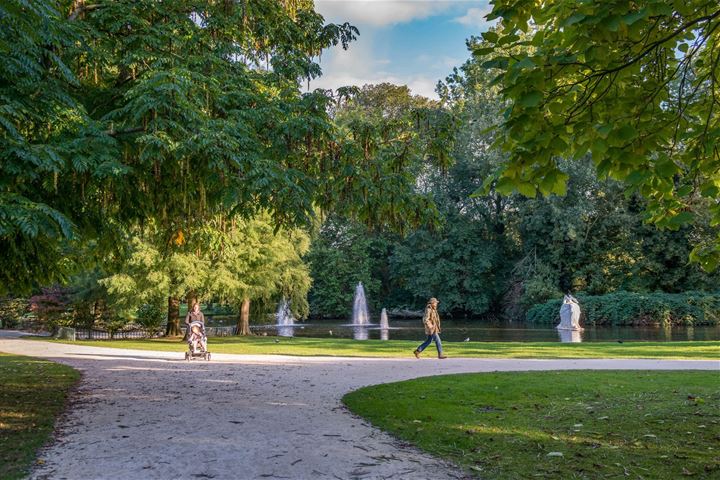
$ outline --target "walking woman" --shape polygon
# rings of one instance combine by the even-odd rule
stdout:
[[[427,337],[425,341],[413,352],[416,358],[420,358],[420,353],[434,341],[437,349],[439,359],[443,359],[447,358],[443,353],[442,343],[439,335],[441,331],[440,324],[440,318],[436,308],[439,303],[439,301],[434,297],[429,300],[424,314],[423,321],[424,326]]]

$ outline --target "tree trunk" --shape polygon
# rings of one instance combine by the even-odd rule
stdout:
[[[250,304],[250,299],[244,299],[240,307],[239,312],[237,326],[237,335],[242,335],[244,336],[251,335],[249,324]]]
[[[194,304],[198,302],[198,298],[196,293],[193,289],[187,293],[186,297],[187,309],[188,313],[190,312]],[[183,337],[183,341],[187,341],[189,336],[189,331],[187,328]]]
[[[180,301],[178,298],[170,296],[168,299],[168,312],[167,321],[166,336],[179,336],[181,332],[180,328],[179,311]]]
[[[194,303],[198,303],[198,297],[195,291],[193,290],[192,290],[188,292],[186,296],[186,300],[188,308],[188,312],[191,311],[192,307]]]

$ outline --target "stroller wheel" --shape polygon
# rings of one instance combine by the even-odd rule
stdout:
[[[190,360],[190,356],[189,352],[186,351],[185,354],[185,360],[188,361]]]
[[[210,361],[211,357],[211,353],[210,355],[209,351],[206,355],[206,360],[209,361]]]

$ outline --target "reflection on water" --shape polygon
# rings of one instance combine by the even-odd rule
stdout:
[[[561,332],[555,329],[553,325],[529,325],[522,323],[495,323],[479,320],[471,321],[443,320],[442,341],[459,342],[467,338],[471,341],[500,342],[555,342],[566,341],[570,342],[647,341],[720,341],[720,326],[671,327],[653,326],[601,327],[585,326],[585,330],[580,332],[567,331]],[[392,319],[390,329],[380,329],[379,319],[374,319],[375,323],[362,327],[349,324],[345,318],[336,320],[317,320],[285,326],[269,325],[256,325],[250,326],[254,331],[261,334],[324,338],[328,337],[364,340],[371,339],[420,341],[425,338],[424,329],[420,319]],[[234,325],[235,317],[213,317],[207,319],[207,326]]]
[[[578,343],[582,342],[581,331],[577,330],[557,329],[561,343]]]
[[[294,329],[295,325],[278,325],[277,328],[277,334],[278,336],[287,337],[293,337],[294,335]]]
[[[352,327],[353,331],[353,339],[356,340],[368,340],[369,338],[369,328],[365,326],[354,326]]]

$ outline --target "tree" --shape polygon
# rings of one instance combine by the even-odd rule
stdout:
[[[568,175],[559,168],[558,157],[578,159],[590,152],[600,176],[618,179],[647,199],[648,220],[661,227],[676,229],[709,211],[713,227],[720,224],[720,178],[718,141],[720,136],[720,15],[717,2],[704,0],[667,1],[663,0],[621,0],[578,2],[572,0],[536,1],[495,0],[489,19],[500,19],[499,29],[482,34],[487,43],[475,45],[474,55],[487,59],[482,66],[498,72],[495,79],[508,102],[496,144],[509,153],[509,158],[494,180],[500,192],[516,191],[532,197],[538,192],[564,194]],[[696,246],[691,257],[710,271],[720,263],[720,233]]]
[[[375,309],[383,307],[383,301],[388,292],[382,290],[383,285],[389,287],[388,282],[382,282],[383,277],[381,272],[388,262],[387,242],[380,236],[369,231],[364,225],[336,217],[326,219],[313,239],[312,244],[307,260],[310,266],[313,283],[309,293],[309,299],[312,314],[316,316],[335,317],[339,318],[346,317],[352,308],[355,288],[359,281],[363,283],[370,308]]]
[[[220,220],[215,224],[207,225],[201,234],[214,248],[205,252],[210,262],[210,274],[207,280],[207,291],[214,297],[237,305],[239,314],[237,326],[238,335],[249,335],[250,309],[251,301],[267,304],[285,298],[296,316],[303,318],[308,314],[307,294],[311,284],[309,270],[302,259],[309,249],[309,236],[300,229],[275,231],[269,215],[265,214],[248,220],[236,219],[229,221]]]
[[[195,251],[185,248],[181,250],[165,249],[158,249],[150,239],[151,234],[144,238],[138,235],[131,240],[132,246],[128,257],[122,267],[114,274],[99,281],[107,289],[112,306],[119,316],[129,319],[142,304],[156,304],[166,300],[168,305],[166,334],[172,336],[180,335],[179,305],[181,299],[190,292],[204,292],[209,273],[209,262]]]
[[[409,87],[384,84],[342,88],[338,90],[333,108],[333,118],[338,127],[336,148],[342,164],[335,163],[329,171],[337,172],[338,176],[329,193],[334,213],[354,219],[376,230],[389,229],[403,231],[409,227],[437,222],[437,213],[432,197],[415,187],[425,165],[431,165],[446,170],[452,163],[451,153],[456,121],[442,106],[423,97],[411,95]]]
[[[345,48],[358,32],[351,25],[324,25],[322,17],[312,10],[312,2],[249,0],[241,3],[185,0],[159,3],[151,0],[94,2],[58,0],[27,3],[12,0],[0,7],[3,26],[0,36],[0,95],[5,103],[0,114],[0,250],[16,275],[0,277],[2,290],[25,290],[48,281],[67,278],[73,262],[60,262],[68,238],[94,239],[102,237],[107,225],[135,226],[152,220],[168,240],[178,241],[218,205],[251,215],[261,210],[271,211],[277,224],[304,221],[313,211],[314,203],[326,197],[327,189],[320,191],[332,128],[325,108],[330,97],[324,92],[301,94],[298,82],[321,74],[315,59],[322,49],[341,43]]]
[[[81,40],[75,24],[63,21],[61,1],[25,2],[11,0],[0,5],[0,105],[0,235],[0,253],[5,267],[0,275],[0,291],[28,292],[32,288],[66,280],[73,269],[72,262],[67,260],[67,240],[102,225],[97,215],[95,187],[100,182],[108,182],[124,169],[116,159],[112,139],[102,132],[103,126],[92,120],[73,94],[79,83],[63,53]]]

